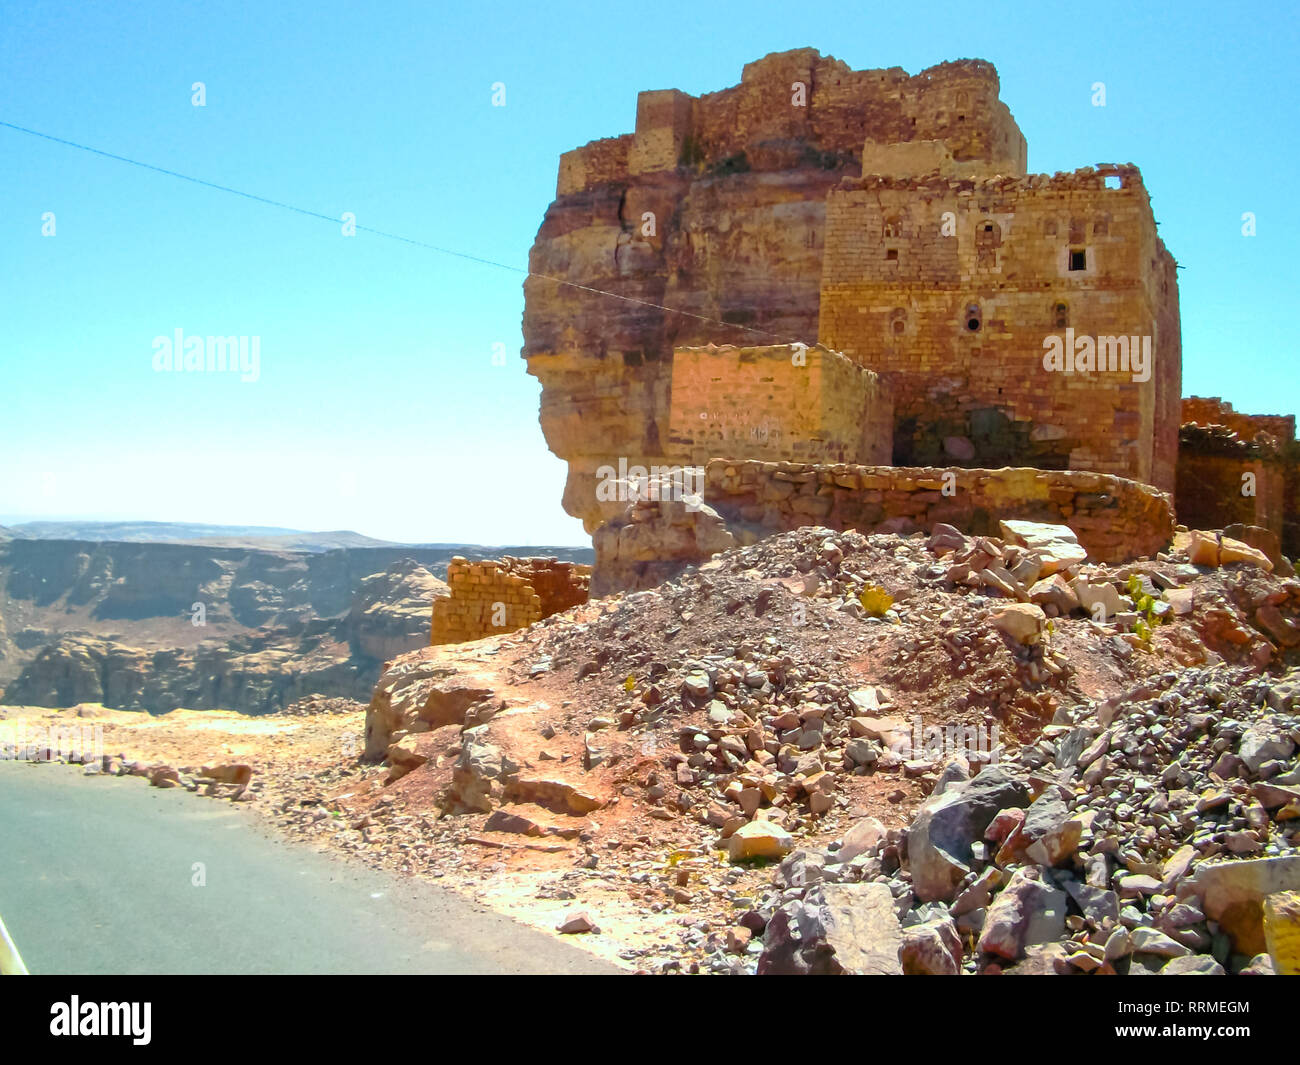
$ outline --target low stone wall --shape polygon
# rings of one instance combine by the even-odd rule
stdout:
[[[507,556],[500,560],[472,561],[458,555],[449,562],[447,581],[451,596],[434,600],[430,644],[458,643],[513,631],[587,600],[592,570],[590,566],[547,558],[518,558]]]
[[[751,544],[766,536],[810,525],[874,532],[930,531],[936,523],[948,523],[971,535],[999,535],[999,519],[1020,519],[1068,525],[1095,561],[1116,562],[1156,554],[1170,543],[1175,525],[1171,496],[1147,485],[1115,476],[1085,472],[1008,468],[993,470],[809,464],[715,459],[706,465],[703,493],[690,500],[640,500],[627,507],[623,515],[599,527],[593,537],[596,559],[592,596],[602,596],[618,591],[652,587],[732,546]]]
[[[1157,553],[1171,541],[1174,523],[1172,498],[1150,486],[1116,476],[1076,471],[1046,471],[1027,468],[963,469],[713,461],[707,465],[704,498],[742,543],[773,532],[814,525],[867,532],[929,530],[937,523],[948,523],[970,534],[997,534],[999,519],[1021,519],[1067,524],[1094,560],[1114,562]]]

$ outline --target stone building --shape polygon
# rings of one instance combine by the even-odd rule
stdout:
[[[525,289],[524,358],[542,386],[541,423],[549,447],[570,466],[563,505],[592,531],[627,508],[598,491],[602,469],[631,464],[668,467],[712,460],[964,469],[1030,468],[1044,476],[1010,480],[1067,497],[1072,488],[1052,475],[1077,471],[1135,482],[1165,493],[1194,482],[1196,461],[1180,459],[1181,343],[1176,263],[1158,235],[1149,196],[1136,166],[1108,164],[1049,175],[1027,173],[1027,143],[1000,94],[998,72],[986,61],[960,59],[911,75],[899,69],[857,71],[810,48],[771,55],[745,66],[739,86],[695,97],[672,89],[639,94],[635,132],[592,142],[561,157],[556,195],[533,244]],[[1217,507],[1205,491],[1189,506],[1206,525],[1255,517],[1279,530],[1293,490],[1264,454],[1241,454],[1258,465],[1265,494],[1256,502]],[[1201,447],[1220,479],[1225,454]]]

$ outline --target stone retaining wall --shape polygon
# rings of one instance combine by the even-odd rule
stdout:
[[[836,529],[854,528],[864,532],[930,530],[937,522],[949,523],[969,534],[997,534],[998,519],[1022,519],[1067,524],[1094,560],[1113,562],[1157,553],[1171,541],[1174,523],[1172,497],[1145,484],[1115,476],[1085,472],[1007,468],[995,470],[750,462],[713,461],[707,465],[704,501],[720,515],[740,541],[807,525],[823,525]]]

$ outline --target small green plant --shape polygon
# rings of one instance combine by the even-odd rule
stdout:
[[[1157,600],[1145,591],[1137,575],[1130,575],[1125,585],[1136,611],[1141,615],[1134,629],[1135,633],[1145,642],[1149,640],[1152,630],[1162,622],[1162,616],[1155,609]]]

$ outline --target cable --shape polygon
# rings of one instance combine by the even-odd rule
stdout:
[[[382,238],[396,241],[438,253],[547,281],[582,291],[690,318],[711,324],[766,336],[786,343],[803,344],[800,340],[754,327],[746,326],[667,306],[499,262],[358,223],[356,229]],[[0,126],[25,134],[167,176],[312,218],[337,224],[339,219],[319,212],[193,176],[0,120]]]

